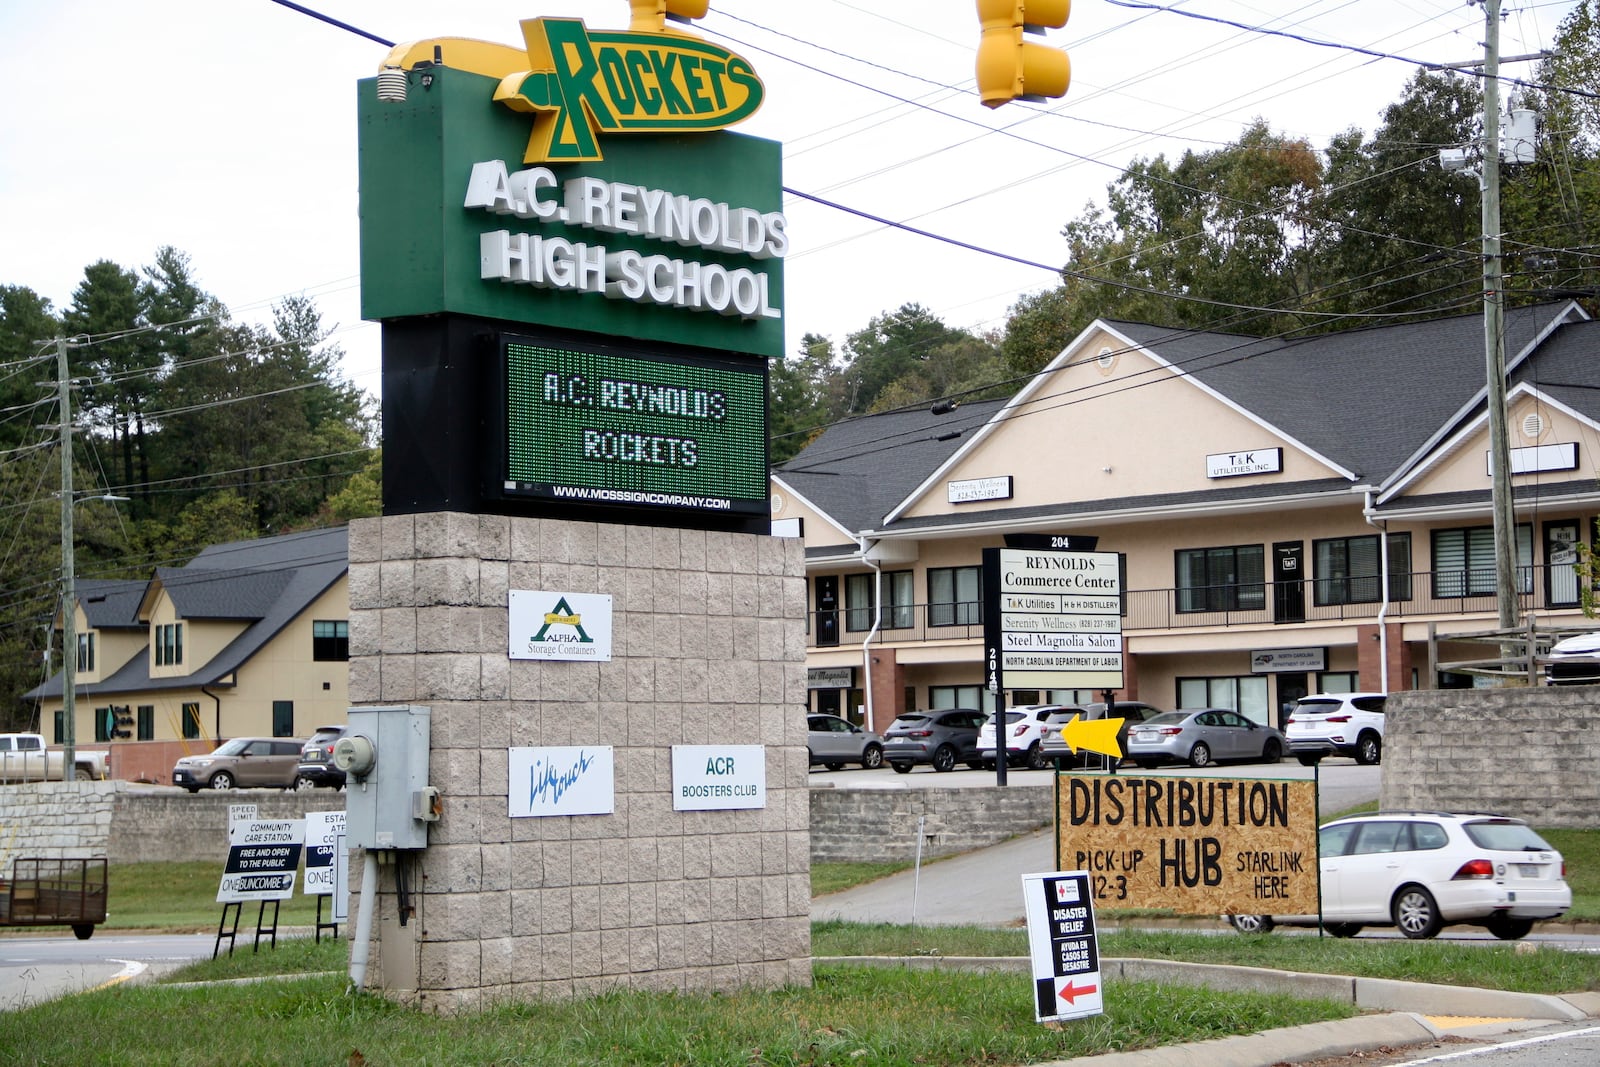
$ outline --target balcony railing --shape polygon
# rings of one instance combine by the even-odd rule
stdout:
[[[1378,598],[1382,579],[1369,577],[1221,586],[1134,590],[1124,593],[1123,632],[1286,625],[1376,619],[1383,604]],[[1495,617],[1498,608],[1493,569],[1438,571],[1391,575],[1387,619],[1469,616]],[[982,605],[974,602],[885,606],[877,639],[885,644],[982,639]],[[1520,611],[1577,611],[1577,584],[1570,565],[1556,567],[1554,588],[1565,592],[1551,601],[1545,567],[1519,566],[1516,581]],[[871,610],[843,609],[811,613],[807,643],[814,648],[861,644],[874,623]]]

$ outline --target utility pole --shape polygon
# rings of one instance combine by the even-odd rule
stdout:
[[[74,495],[72,461],[72,421],[67,353],[69,345],[64,337],[56,340],[57,358],[57,385],[60,416],[61,488],[61,549],[62,561],[61,606],[63,621],[63,781],[75,779],[75,681],[78,645],[75,629]]]
[[[1481,178],[1482,239],[1488,423],[1490,431],[1493,525],[1495,550],[1498,627],[1504,631],[1518,625],[1518,597],[1515,576],[1515,525],[1507,434],[1506,393],[1506,367],[1504,350],[1500,196],[1500,98],[1498,81],[1500,0],[1485,0],[1485,52],[1482,90],[1484,143]]]

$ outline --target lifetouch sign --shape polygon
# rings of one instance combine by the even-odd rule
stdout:
[[[592,32],[579,20],[540,18],[522,22],[531,69],[504,77],[493,98],[515,111],[533,114],[535,123],[523,162],[585,162],[603,159],[597,133],[668,133],[719,130],[747,118],[761,106],[764,87],[748,62],[734,53],[705,41],[684,35],[614,31]]]

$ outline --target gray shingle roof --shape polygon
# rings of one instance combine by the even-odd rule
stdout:
[[[1260,338],[1108,320],[1103,324],[1152,352],[1201,385],[1354,475],[1354,479],[1255,487],[1245,490],[1220,486],[1191,493],[1092,501],[1070,501],[984,512],[983,521],[1136,509],[1311,492],[1344,493],[1357,483],[1383,485],[1409,468],[1422,454],[1482,411],[1486,377],[1483,315],[1470,314],[1427,321],[1378,326],[1301,338]],[[941,418],[921,409],[855,419],[829,428],[820,438],[774,474],[852,533],[884,529],[881,521],[958,449],[963,439],[935,441],[934,435],[955,429],[970,434],[1003,405],[994,401],[969,405]],[[1510,309],[1505,314],[1505,350],[1513,382],[1527,381],[1582,414],[1600,417],[1600,323],[1587,321],[1571,302]],[[895,522],[894,531],[944,526],[971,518],[945,516]],[[1529,346],[1547,332],[1549,336],[1529,353]]]
[[[157,574],[183,618],[248,620],[250,625],[206,664],[197,665],[192,673],[177,677],[150,678],[148,654],[141,652],[111,676],[97,683],[80,683],[74,688],[86,697],[232,684],[230,677],[348,571],[347,529],[339,527],[214,546],[204,550],[183,568],[162,568]],[[61,696],[63,682],[60,674],[24,695],[31,699]],[[136,605],[148,588],[147,583],[126,583],[139,589]],[[129,590],[116,589],[119,604]],[[194,608],[198,614],[190,615],[184,604]]]
[[[925,408],[864,416],[832,425],[797,457],[773,471],[782,481],[850,531],[876,528],[884,517],[960,447],[968,435],[985,424],[1004,402],[992,400],[962,404],[949,414],[935,415]]]

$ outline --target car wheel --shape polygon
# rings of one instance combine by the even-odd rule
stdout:
[[[904,761],[896,761],[891,764],[894,771],[899,774],[908,774],[912,768],[912,764]]]
[[[1381,740],[1376,734],[1362,734],[1358,741],[1356,753],[1356,759],[1359,764],[1366,765],[1375,765],[1380,763],[1382,744]]]
[[[1140,759],[1135,761],[1140,768],[1147,769],[1153,769],[1159,766],[1159,761],[1147,759]]]
[[[196,794],[200,791],[198,786],[185,786],[186,790],[192,794]]]
[[[1227,916],[1229,923],[1239,932],[1249,934],[1262,934],[1270,932],[1276,924],[1270,915],[1251,915],[1241,914]]]
[[[965,764],[969,769],[976,770],[984,770],[985,766],[982,761],[970,760]]]
[[[1048,765],[1048,761],[1039,742],[1034,742],[1027,751],[1025,757],[1025,763],[1028,769],[1037,770],[1045,769]]]
[[[1269,738],[1263,747],[1262,762],[1268,764],[1275,764],[1281,761],[1282,755],[1282,745],[1276,738]]]
[[[1300,764],[1304,766],[1316,766],[1323,758],[1319,755],[1300,755],[1296,757]]]
[[[932,759],[933,769],[937,772],[947,772],[953,770],[957,761],[955,748],[947,744],[939,747],[934,753]]]
[[[836,772],[842,770],[845,765],[843,762],[835,761],[824,763],[827,770]]]
[[[235,782],[233,777],[228,771],[220,771],[210,779],[209,785],[211,789],[224,791],[234,789]]]
[[[1208,746],[1203,742],[1197,742],[1193,747],[1189,755],[1189,764],[1196,768],[1202,768],[1212,764],[1211,753]]]
[[[316,788],[316,783],[310,778],[304,775],[297,775],[293,784],[293,789],[298,792],[306,791],[310,791]]]
[[[78,924],[73,924],[71,928],[77,940],[88,940],[92,935],[94,931],[94,925],[87,923],[82,923]]]
[[[1324,929],[1330,935],[1337,938],[1351,938],[1357,935],[1363,928],[1362,924],[1348,923],[1333,923],[1325,925]]]
[[[1411,939],[1429,939],[1436,936],[1442,925],[1437,905],[1431,894],[1423,887],[1412,884],[1403,887],[1395,896],[1392,907],[1392,914],[1395,924],[1404,936]]]
[[[883,754],[882,747],[875,743],[870,743],[863,751],[861,763],[864,769],[879,769],[883,763]]]
[[[78,767],[75,771],[74,777],[76,781],[93,781],[94,777],[91,771],[86,768]]]
[[[1505,940],[1518,940],[1524,937],[1532,930],[1533,920],[1529,919],[1517,919],[1501,915],[1497,915],[1489,918],[1485,923],[1487,930],[1498,939]]]

